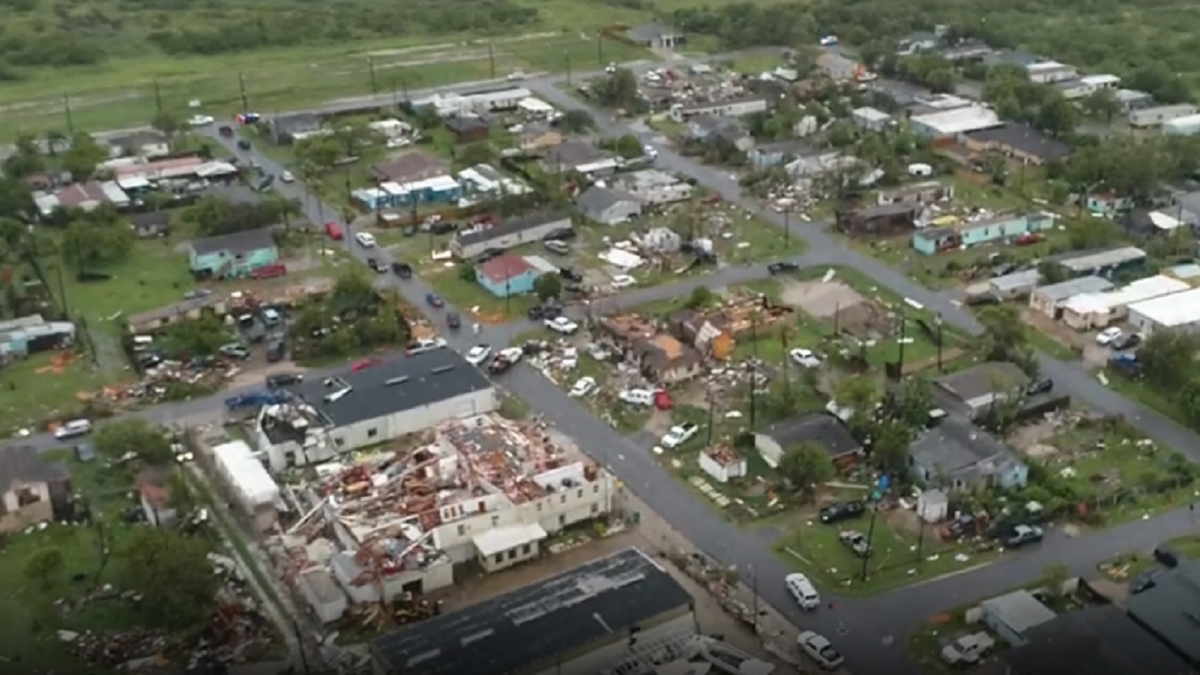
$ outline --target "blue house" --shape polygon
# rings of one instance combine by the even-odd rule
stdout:
[[[41,315],[37,314],[0,322],[0,361],[14,357],[23,357],[36,352],[63,347],[71,344],[75,336],[75,327],[73,323],[46,321]]]
[[[522,257],[509,253],[504,253],[476,267],[476,278],[479,283],[497,297],[504,298],[533,292],[535,281],[542,273]]]
[[[1014,489],[1026,486],[1028,479],[1028,468],[1013,451],[989,434],[962,417],[951,416],[946,418],[937,426],[927,431],[910,446],[909,464],[913,477],[923,485],[952,492],[973,491],[989,487]]]
[[[200,277],[229,278],[248,277],[260,268],[279,263],[279,254],[271,230],[265,228],[196,240],[189,243],[189,264],[193,275]]]
[[[919,252],[928,255],[933,255],[941,251],[999,243],[1010,243],[1024,235],[1031,234],[1051,229],[1055,222],[1054,215],[1046,213],[1035,213],[1023,215],[1005,214],[979,220],[965,222],[953,227],[937,227],[920,229],[914,232],[912,239],[912,247]]]
[[[414,204],[456,204],[463,195],[462,186],[450,176],[442,175],[417,181],[404,183],[390,182],[383,183],[376,188],[358,190],[352,193],[353,198],[370,211],[376,211],[384,209],[408,207]]]

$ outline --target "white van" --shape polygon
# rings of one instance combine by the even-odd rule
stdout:
[[[92,429],[92,425],[90,421],[85,419],[75,419],[67,422],[54,431],[54,435],[56,439],[61,440],[82,436],[89,434]]]
[[[355,236],[356,239],[361,246],[365,248],[372,248],[376,246],[376,240],[372,234],[365,232],[358,232]]]
[[[654,404],[654,392],[646,389],[630,389],[619,392],[619,397],[623,402],[635,405],[646,406],[650,406]]]

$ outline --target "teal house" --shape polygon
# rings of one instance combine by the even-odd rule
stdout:
[[[270,229],[264,228],[201,239],[190,242],[188,247],[190,269],[196,278],[229,278],[250,277],[256,270],[279,263],[279,253]]]
[[[1024,215],[1005,214],[973,221],[964,222],[954,227],[934,227],[919,229],[913,233],[912,245],[915,250],[926,255],[934,255],[939,252],[992,244],[1009,244],[1018,243],[1021,238],[1053,228],[1055,222],[1054,215],[1047,213],[1033,213]]]

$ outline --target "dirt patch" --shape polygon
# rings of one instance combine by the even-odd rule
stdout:
[[[889,524],[898,530],[915,535],[920,534],[922,527],[922,523],[916,512],[908,509],[901,508],[899,509],[893,509],[887,512],[887,520]]]
[[[820,319],[832,318],[836,314],[843,313],[854,306],[865,303],[865,298],[851,287],[838,281],[832,281],[828,283],[816,282],[792,282],[784,284],[781,293],[782,303],[792,306]]]
[[[658,436],[664,435],[672,426],[671,412],[655,409],[651,414],[644,425],[643,430]]]

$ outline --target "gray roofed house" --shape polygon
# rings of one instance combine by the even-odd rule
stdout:
[[[268,128],[273,142],[280,144],[293,142],[296,136],[315,132],[321,129],[322,121],[319,116],[309,113],[296,113],[272,117],[267,120]]]
[[[578,196],[575,201],[577,207],[584,216],[593,221],[604,224],[612,225],[626,222],[641,215],[642,211],[642,202],[636,197],[626,192],[597,185],[593,185]]]
[[[968,491],[990,486],[1009,488],[1023,487],[1028,481],[1028,468],[1013,451],[995,438],[966,419],[952,415],[926,431],[910,446],[909,463],[914,477],[926,485],[950,491]]]
[[[1162,571],[1155,578],[1154,586],[1140,593],[1130,596],[1126,601],[1126,610],[1131,618],[1164,643],[1194,668],[1200,668],[1200,560],[1182,560],[1176,568]],[[1167,672],[1163,671],[1144,671],[1149,672]]]
[[[974,417],[982,413],[996,401],[1002,400],[1025,387],[1030,379],[1018,366],[1008,362],[984,362],[957,372],[935,379],[935,394],[940,405],[950,411]]]
[[[856,440],[845,425],[836,416],[822,412],[817,412],[791,417],[776,423],[755,434],[755,447],[766,462],[773,467],[778,465],[786,451],[808,442],[815,443],[824,448],[834,462],[841,463],[862,453],[862,444]]]
[[[1091,275],[1071,279],[1055,284],[1047,285],[1033,290],[1030,295],[1030,307],[1041,312],[1047,316],[1056,317],[1060,310],[1061,303],[1071,297],[1087,293],[1101,293],[1112,289],[1115,285],[1110,281],[1098,276]]]
[[[351,369],[338,375],[339,380],[350,388],[350,392],[340,397],[331,397],[329,388],[322,378],[306,380],[288,389],[305,401],[334,427],[341,427],[431,405],[466,394],[491,389],[492,383],[453,349],[443,348],[392,361],[355,371]]]
[[[53,498],[66,493],[70,475],[62,463],[46,463],[36,449],[30,446],[11,446],[0,449],[0,533],[7,533],[50,520],[54,517]]]
[[[1002,66],[1017,66],[1024,67],[1046,61],[1043,58],[1027,52],[1009,49],[1002,49],[991,52],[983,57],[983,64],[989,67]]]
[[[473,257],[478,254],[467,252],[478,247],[504,249],[511,248],[521,243],[540,239],[551,231],[560,228],[568,228],[572,226],[569,214],[560,211],[553,210],[533,213],[507,220],[501,224],[471,232],[461,232],[455,236],[452,246],[460,257]]]
[[[970,132],[964,135],[967,146],[975,150],[985,150],[996,151],[1031,164],[1043,164],[1048,162],[1064,160],[1071,155],[1071,149],[1068,145],[1045,134],[1027,125],[1019,124],[1006,124],[998,127]]]
[[[1026,631],[1027,644],[1002,653],[1001,659],[1009,665],[1011,675],[1140,675],[1147,673],[1166,675],[1195,675],[1195,670],[1115,605],[1102,605],[1071,611]]]
[[[659,625],[690,617],[692,597],[654,559],[637,549],[627,549],[552,577],[377,638],[369,644],[377,672],[429,675],[454,675],[535,673],[557,668],[562,673],[580,672],[582,657],[610,645],[621,649],[638,630],[647,635]]]
[[[442,160],[420,151],[410,151],[392,158],[387,161],[375,164],[370,167],[371,174],[378,182],[387,182],[406,183],[424,180],[449,173],[450,165]]]
[[[187,245],[195,256],[202,256],[214,253],[228,253],[236,255],[276,247],[270,227],[221,235],[190,241]]]
[[[1053,620],[1057,615],[1027,590],[1022,589],[991,598],[980,603],[983,622],[994,631],[1006,642],[1013,646],[1019,646],[1028,642],[1027,634],[1033,629]]]
[[[550,171],[570,170],[580,166],[600,161],[609,158],[610,154],[585,142],[570,140],[561,143],[547,150],[543,159],[544,166]]]
[[[684,44],[686,40],[683,32],[655,23],[651,23],[633,27],[626,31],[625,38],[641,46],[653,49],[671,49]]]

